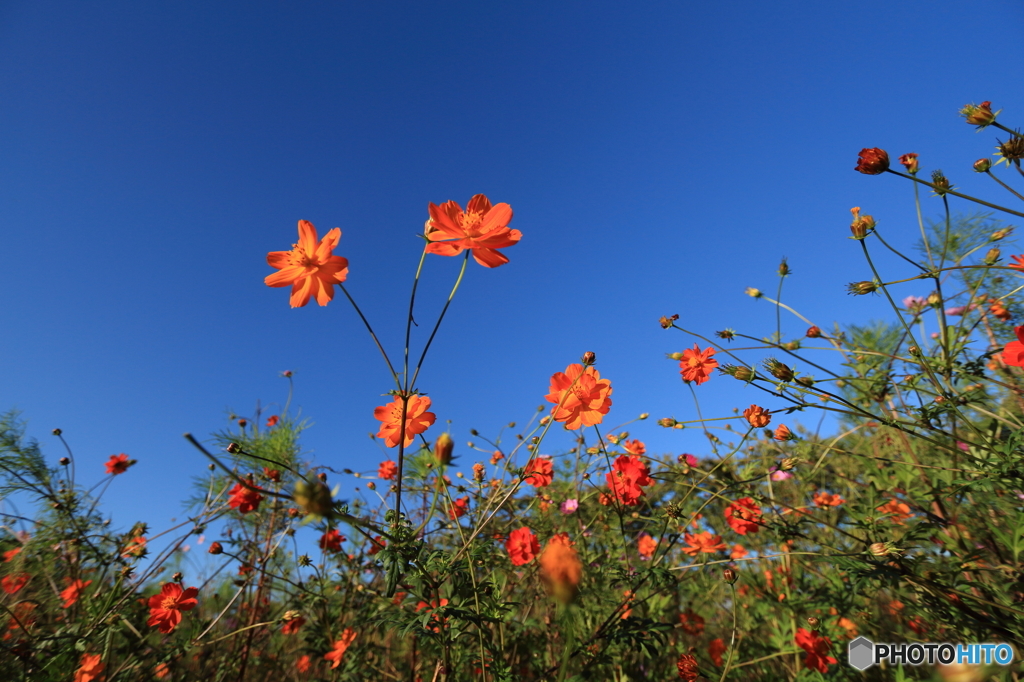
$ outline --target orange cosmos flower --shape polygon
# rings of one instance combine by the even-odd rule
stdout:
[[[154,669],[154,676],[158,679],[162,679],[166,677],[170,674],[170,669],[168,664],[163,662],[156,665]]]
[[[814,493],[812,496],[813,501],[816,506],[820,507],[833,506],[831,507],[839,506],[846,501],[839,495],[822,491]]]
[[[14,559],[17,554],[21,552],[22,548],[20,547],[15,547],[14,549],[8,550],[3,553],[4,561],[5,563],[10,562]]]
[[[726,507],[724,512],[728,525],[736,532],[741,535],[758,532],[761,526],[760,521],[762,514],[761,510],[749,496],[737,500]]]
[[[436,417],[434,413],[426,411],[431,405],[431,398],[424,396],[411,394],[408,398],[405,417],[404,447],[408,447],[413,442],[415,435],[425,432],[429,426],[435,422]],[[387,447],[396,447],[399,441],[402,424],[403,401],[401,397],[396,396],[391,404],[375,408],[374,417],[383,423],[376,437],[384,438]]]
[[[338,667],[342,661],[345,653],[357,635],[356,631],[350,628],[346,628],[342,633],[341,638],[333,644],[333,650],[327,654],[325,654],[323,658],[332,662],[331,668],[334,669]]]
[[[20,573],[9,575],[0,578],[0,586],[6,594],[14,594],[21,590],[30,579],[30,574],[22,572]]]
[[[397,475],[398,469],[397,464],[391,460],[387,460],[380,463],[378,470],[378,477],[385,480],[394,480]]]
[[[710,377],[710,372],[719,365],[718,361],[712,358],[716,351],[710,347],[702,351],[701,351],[696,343],[693,348],[684,350],[680,364],[682,378],[686,382],[694,382],[698,385],[705,383]]]
[[[133,462],[129,459],[128,455],[122,453],[118,455],[111,455],[107,462],[105,463],[106,473],[117,475],[125,472]]]
[[[322,535],[318,543],[321,549],[328,552],[335,553],[341,551],[341,543],[345,542],[347,538],[339,533],[336,529],[331,529]]]
[[[752,405],[744,411],[743,415],[751,426],[755,428],[761,428],[767,426],[771,420],[771,416],[769,411],[756,405]]]
[[[295,635],[306,621],[306,619],[301,616],[297,616],[288,620],[282,625],[281,632],[285,635]]]
[[[474,258],[482,266],[493,268],[508,263],[508,258],[496,249],[515,245],[521,238],[521,231],[506,227],[512,218],[512,210],[508,204],[502,203],[492,206],[486,195],[478,194],[471,198],[465,211],[454,201],[448,201],[440,206],[430,203],[428,207],[430,218],[426,223],[425,235],[430,242],[426,247],[426,252],[446,256],[456,256],[466,249],[470,249]]]
[[[730,558],[735,560],[737,559],[741,559],[747,556],[750,553],[741,545],[736,543],[730,553]]]
[[[182,620],[181,612],[193,609],[197,604],[198,589],[194,587],[183,589],[180,584],[172,582],[163,585],[160,593],[155,594],[149,599],[150,617],[147,621],[147,625],[156,627],[162,633],[166,634],[172,632]]]
[[[509,535],[506,541],[505,546],[509,554],[511,562],[516,566],[525,565],[534,559],[540,550],[538,539],[528,527],[523,527],[512,531]]]
[[[92,682],[99,679],[104,672],[105,666],[101,661],[101,655],[97,654],[93,654],[83,653],[80,663],[80,667],[76,671],[73,682]]]
[[[348,273],[348,260],[342,257],[331,255],[341,238],[340,228],[331,229],[319,243],[316,228],[309,221],[299,220],[298,225],[299,240],[290,251],[268,252],[267,263],[279,271],[266,277],[265,284],[272,287],[292,286],[290,301],[291,307],[304,307],[314,295],[319,305],[324,306],[332,300],[334,293],[334,285],[345,281]]]
[[[645,559],[651,559],[657,547],[658,543],[652,536],[645,534],[638,539],[638,553]]]
[[[309,655],[303,655],[296,660],[296,668],[298,672],[303,673],[308,672],[311,666],[311,661]]]
[[[607,482],[615,498],[622,504],[630,506],[640,505],[640,499],[644,494],[643,486],[649,485],[652,481],[649,476],[649,469],[640,457],[633,455],[622,455],[614,462],[612,471],[606,475]]]
[[[418,613],[425,609],[434,611],[449,604],[449,600],[445,598],[439,600],[435,598],[429,604],[425,601],[419,601],[414,609]],[[431,617],[429,622],[433,625],[426,626],[428,630],[437,634],[442,626],[446,626],[447,618],[440,618],[435,612]]]
[[[684,682],[693,682],[700,677],[699,665],[695,657],[691,654],[681,654],[677,662],[677,666],[679,677]]]
[[[711,534],[713,533],[707,531],[697,534],[684,533],[684,541],[690,546],[682,548],[684,552],[692,556],[695,556],[700,553],[715,553],[719,551],[724,551],[726,547],[720,536]]]
[[[537,488],[549,486],[553,479],[553,465],[550,457],[543,456],[530,460],[527,464],[524,471],[524,482]]]
[[[269,417],[266,423],[267,428],[272,428],[279,423],[279,416],[275,415]]]
[[[824,674],[828,672],[828,665],[837,663],[837,659],[828,655],[831,649],[832,643],[829,638],[820,636],[817,632],[812,632],[802,628],[798,628],[794,642],[806,652],[804,663],[805,668],[816,670]]]
[[[467,513],[470,499],[469,496],[465,496],[454,501],[452,507],[448,512],[450,519],[454,520],[461,517]]]
[[[1018,340],[1010,342],[1006,345],[1002,353],[1002,359],[1005,364],[1009,366],[1015,366],[1024,368],[1024,327],[1018,325],[1014,330]]]
[[[584,368],[582,364],[575,363],[569,365],[564,372],[558,372],[551,376],[550,392],[546,397],[547,401],[556,404],[552,411],[554,419],[565,423],[567,429],[575,430],[583,426],[591,426],[602,423],[604,415],[608,413],[612,402],[609,397],[612,392],[609,380],[600,378],[599,372],[591,366]]]
[[[583,567],[574,548],[570,545],[567,536],[563,537],[557,535],[552,537],[544,549],[539,558],[541,578],[552,596],[561,603],[567,604],[574,599],[578,591],[578,586],[581,580]]]
[[[634,439],[625,441],[622,443],[623,447],[628,453],[639,456],[646,454],[646,447],[644,443],[638,439]]]
[[[906,504],[894,499],[876,509],[879,512],[892,515],[892,520],[899,525],[903,525],[903,521],[913,516],[910,512],[910,507]]]
[[[719,638],[710,641],[708,648],[708,654],[714,664],[720,668],[723,664],[723,660],[722,655],[727,649],[723,639]]]
[[[92,581],[73,580],[67,579],[68,585],[60,594],[63,601],[62,608],[66,609],[69,608],[77,602],[82,592]]]
[[[795,440],[796,436],[792,434],[791,430],[784,424],[780,424],[775,430],[773,436],[774,440],[783,441]]]
[[[229,499],[228,503],[230,507],[237,508],[240,513],[244,514],[257,509],[263,498],[256,489],[244,486],[240,483],[236,483],[234,487],[229,491]]]
[[[693,635],[699,635],[704,632],[705,620],[700,616],[689,610],[680,614],[680,620],[682,629],[687,633]]]

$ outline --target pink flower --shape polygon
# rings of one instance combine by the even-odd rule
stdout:
[[[574,498],[570,498],[561,503],[560,507],[560,511],[564,514],[568,515],[573,513],[577,510],[579,506],[578,499]]]

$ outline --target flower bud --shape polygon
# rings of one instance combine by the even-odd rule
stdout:
[[[58,428],[56,428],[51,431],[54,436],[58,436],[58,437],[62,435],[62,430]]]
[[[848,293],[854,295],[864,295],[872,293],[877,290],[877,285],[871,281],[862,281],[848,284]]]
[[[942,303],[942,299],[937,291],[933,291],[928,295],[927,300],[928,305],[934,307],[939,307]]]
[[[662,418],[657,421],[658,425],[667,428],[672,428],[677,422],[672,418]]]
[[[668,329],[672,327],[675,320],[678,320],[679,316],[680,315],[676,314],[669,317],[662,316],[659,321],[660,324],[663,329]]]
[[[883,150],[879,148],[864,148],[859,152],[858,164],[855,168],[855,170],[862,173],[875,175],[883,173],[889,168],[889,158],[887,153]]]
[[[787,258],[783,257],[779,266],[778,270],[778,274],[782,277],[789,276],[787,275],[792,274],[792,270],[788,265]]]
[[[876,225],[872,216],[868,215],[860,216],[860,207],[855,207],[850,210],[853,218],[850,229],[854,239],[860,240],[865,238]]]
[[[984,101],[979,105],[969,104],[964,106],[960,111],[960,115],[964,117],[967,123],[983,128],[994,122],[999,112],[992,113],[990,101]]]
[[[239,418],[237,422],[239,426],[240,427],[244,429],[247,425],[247,420],[243,418]]]
[[[914,175],[918,172],[919,168],[918,159],[918,154],[914,153],[908,153],[900,156],[899,161],[906,169],[909,174]]]
[[[209,546],[208,553],[213,555],[217,555],[223,553],[223,548],[220,542],[215,541]]]
[[[806,621],[811,630],[816,631],[820,628],[820,619],[812,616],[807,618]]]
[[[60,465],[64,466],[68,466],[69,465],[71,460],[68,457],[64,456],[66,457],[61,457],[59,461]]]
[[[293,371],[289,370],[285,370],[287,371],[282,372],[282,376],[286,378],[291,378],[293,375]]]
[[[1019,166],[1019,162],[1024,156],[1024,138],[1020,137],[1012,137],[1002,144],[1002,142],[996,147],[999,153],[1007,163],[1014,162]]]
[[[327,475],[326,472],[322,472],[317,474],[317,479],[322,483],[326,483],[327,479]],[[346,473],[351,473],[351,471],[347,471]]]
[[[755,298],[760,298],[763,296],[762,292],[758,289],[751,287],[745,288],[745,293],[749,296]]]
[[[789,471],[795,468],[799,460],[796,458],[785,458],[780,462],[779,469],[782,471]]]
[[[767,371],[780,381],[785,382],[789,382],[793,380],[795,376],[791,368],[775,359],[776,358],[768,358],[763,364]]]
[[[730,585],[735,584],[738,578],[737,574],[733,568],[727,568],[723,570],[722,576],[724,581]]]
[[[982,158],[973,163],[973,169],[977,172],[982,173],[989,172],[992,164],[990,159],[986,158]]]
[[[680,361],[683,357],[683,353],[679,352],[672,352],[674,353],[667,354],[667,358],[674,361]]]
[[[371,491],[376,489],[376,485],[373,481],[369,481],[366,483],[366,487]]]
[[[434,444],[434,453],[436,462],[445,465],[451,464],[454,442],[449,433],[443,432],[437,439]]]
[[[999,241],[1005,238],[1012,232],[1012,228],[1004,228],[994,232],[989,236],[990,241]]]
[[[796,378],[796,382],[801,385],[805,387],[809,387],[813,386],[815,382],[813,378],[809,376],[804,375]]]
[[[172,581],[180,583],[183,579],[183,574],[179,571],[180,572],[175,572],[172,576]]]
[[[224,449],[231,454],[235,454],[241,451],[241,447],[239,444],[232,442]]]
[[[943,196],[950,190],[954,188],[940,169],[932,172],[932,181],[934,193],[935,196]]]
[[[645,420],[649,417],[649,413],[643,412],[645,413],[641,413],[638,417],[639,420]]]
[[[312,565],[312,561],[308,555],[303,554],[299,556],[297,560],[299,565],[305,567]]]
[[[993,247],[987,252],[983,262],[987,265],[993,265],[999,261],[1001,254],[1001,249]]]
[[[796,436],[792,434],[792,433],[786,425],[782,424],[775,429],[773,436],[774,440],[783,441],[795,440]]]
[[[820,328],[816,326],[810,326],[804,335],[808,338],[820,338],[822,335]]]
[[[595,353],[591,351],[586,351],[580,360],[584,366],[590,366],[596,363],[596,357]]]
[[[715,335],[720,338],[731,341],[735,336],[735,331],[731,329],[727,328],[727,329],[715,332]]]
[[[295,486],[294,493],[294,501],[302,511],[320,517],[325,517],[329,515],[333,506],[333,502],[331,492],[322,479],[318,478],[311,482],[304,479],[299,479]]]

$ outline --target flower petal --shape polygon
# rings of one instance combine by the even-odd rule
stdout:
[[[265,277],[265,285],[273,287],[282,287],[294,284],[298,280],[306,276],[306,269],[300,266],[291,266]]]
[[[481,232],[485,233],[496,228],[507,226],[513,217],[513,212],[509,204],[505,203],[499,203],[489,210],[485,216],[481,226]]]
[[[501,253],[493,249],[485,248],[473,248],[472,253],[475,261],[481,265],[490,268],[494,268],[509,262],[509,259]]]
[[[457,241],[437,242],[433,242],[426,245],[425,250],[427,253],[431,253],[443,256],[454,256],[459,254],[466,248],[460,244],[464,240],[455,240]]]

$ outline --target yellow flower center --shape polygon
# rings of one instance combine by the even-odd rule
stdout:
[[[480,229],[483,218],[483,214],[479,212],[466,212],[459,215],[459,225],[470,237],[475,237],[480,235]]]

